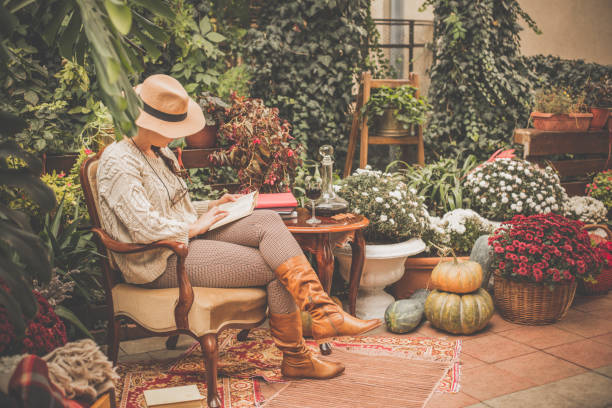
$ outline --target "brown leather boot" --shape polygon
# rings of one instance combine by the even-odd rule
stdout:
[[[281,371],[284,376],[298,378],[328,379],[336,376],[343,372],[345,368],[342,364],[338,363],[321,360],[314,356],[307,347],[302,335],[302,323],[299,311],[288,314],[276,314],[270,313],[270,327],[272,336],[276,345],[283,353],[283,360],[281,366]]]
[[[312,317],[312,337],[318,340],[339,336],[360,335],[383,324],[379,319],[365,320],[358,319],[343,311],[341,307],[334,303],[325,292],[315,272],[304,255],[300,255],[289,259],[277,268],[275,272],[277,277],[292,295],[299,308],[310,313]]]

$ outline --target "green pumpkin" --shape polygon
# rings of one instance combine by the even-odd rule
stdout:
[[[492,267],[494,256],[493,248],[488,245],[488,241],[489,235],[481,235],[475,242],[470,255],[470,260],[480,263],[483,273],[483,280],[481,286],[482,288],[487,289],[493,268]]]
[[[414,329],[421,322],[424,311],[423,301],[416,299],[402,299],[394,302],[388,306],[385,312],[385,320],[388,330],[394,333],[406,333]]]
[[[431,292],[430,290],[422,288],[415,291],[409,298],[410,299],[418,300],[419,301],[424,305],[425,302],[427,298]]]
[[[480,287],[477,291],[463,295],[435,290],[429,295],[425,303],[425,316],[433,326],[442,330],[455,334],[471,334],[484,328],[493,315],[494,311],[493,301],[488,292]]]

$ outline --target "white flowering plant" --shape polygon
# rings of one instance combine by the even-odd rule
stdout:
[[[569,199],[566,210],[566,217],[569,218],[580,221],[587,224],[594,224],[605,223],[607,219],[607,210],[604,203],[592,197],[586,196],[576,196]]]
[[[471,208],[488,219],[500,221],[508,220],[517,215],[528,215],[551,213],[564,214],[568,199],[567,193],[560,183],[559,177],[551,167],[541,168],[527,161],[519,159],[501,158],[490,162],[485,162],[467,176],[465,184],[471,199]]]
[[[338,195],[348,201],[350,211],[356,214],[362,214],[369,219],[370,223],[364,232],[366,241],[372,243],[392,243],[401,242],[414,237],[420,237],[429,227],[429,217],[423,201],[416,196],[414,191],[410,191],[399,175],[373,170],[368,166],[364,169],[358,169],[350,176],[340,181],[337,186]]]
[[[493,233],[500,223],[491,221],[484,218],[474,211],[469,209],[457,209],[447,213],[442,217],[430,217],[430,229],[425,235],[425,239],[429,247],[427,253],[430,256],[436,253],[438,248],[451,248],[457,256],[465,256],[469,255],[476,240],[482,235]]]

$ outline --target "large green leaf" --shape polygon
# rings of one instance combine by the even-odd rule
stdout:
[[[2,123],[2,126],[0,126],[0,135],[5,136],[14,134],[24,129],[27,125],[25,121],[17,116],[6,111],[0,109],[0,123]]]
[[[32,288],[28,285],[12,263],[7,264],[9,265],[0,265],[0,278],[9,288],[10,293],[8,295],[13,298],[15,302],[19,305],[19,310],[28,320],[34,317],[37,311],[37,302],[32,292]],[[14,271],[12,273],[8,271]]]
[[[6,309],[8,316],[9,321],[13,324],[16,333],[21,334],[25,333],[25,324],[20,306],[13,296],[8,293],[0,288],[0,302]]]
[[[164,1],[160,0],[132,0],[134,3],[139,5],[153,13],[170,21],[176,20],[176,15],[168,5]]]
[[[106,9],[109,17],[114,26],[121,34],[126,35],[130,32],[132,21],[132,14],[130,9],[124,1],[118,0],[105,0],[104,3]]]
[[[78,10],[74,10],[71,16],[68,24],[61,34],[59,41],[59,47],[60,55],[68,59],[72,59],[73,51],[77,41],[79,32],[82,24],[80,14]]]
[[[17,158],[25,161],[29,168],[29,171],[34,174],[40,174],[42,171],[42,163],[37,157],[32,154],[27,152],[22,149],[13,141],[7,141],[0,143],[0,159],[7,159],[11,157]]]
[[[31,173],[28,169],[0,169],[0,185],[11,187],[20,188],[29,195],[31,199],[37,203],[44,212],[48,211],[54,208],[56,204],[55,194],[49,187],[36,176]]]
[[[132,11],[135,19],[140,26],[146,31],[150,34],[152,38],[156,40],[157,42],[162,43],[166,42],[169,38],[169,34],[161,28],[135,11]]]
[[[70,1],[66,0],[61,2],[55,6],[53,16],[53,20],[44,28],[42,37],[49,46],[55,45],[56,38],[62,23],[65,17],[73,8],[73,5]]]
[[[94,339],[91,333],[74,313],[65,307],[61,305],[57,305],[54,310],[59,317],[64,319],[73,324],[84,334],[88,337]]]
[[[0,3],[0,33],[5,37],[9,37],[18,24],[18,19],[1,4]]]
[[[33,277],[38,277],[41,281],[45,282],[49,280],[51,267],[47,250],[40,240],[38,236],[16,227],[10,223],[0,220],[0,242],[8,248],[13,249],[19,256],[19,260],[24,263],[27,267],[24,272]]]

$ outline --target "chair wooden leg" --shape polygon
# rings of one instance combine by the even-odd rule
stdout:
[[[204,357],[204,361],[206,370],[207,392],[207,402],[209,408],[221,408],[221,403],[217,389],[217,376],[218,354],[218,347],[216,334],[207,334],[200,338],[199,340]]]
[[[120,328],[119,319],[114,318],[109,321],[107,342],[108,344],[108,356],[109,360],[113,362],[113,365],[116,365],[118,357],[119,345],[119,332]]]
[[[248,329],[242,329],[237,335],[237,340],[242,342],[247,340],[250,330]]]
[[[166,346],[167,350],[175,350],[176,348],[179,337],[178,335],[171,335],[173,336],[169,336],[166,341]]]

